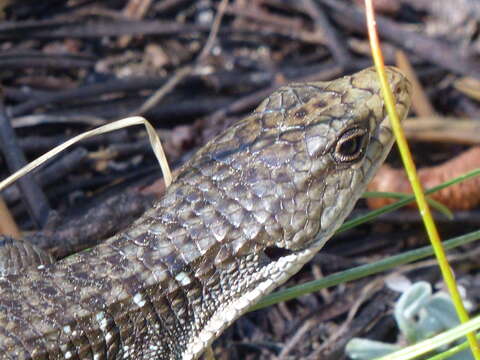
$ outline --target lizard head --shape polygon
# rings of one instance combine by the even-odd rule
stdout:
[[[285,166],[271,171],[270,176],[276,178],[276,183],[282,187],[282,177],[287,180],[282,189],[286,195],[282,202],[283,211],[278,212],[277,219],[283,230],[283,237],[277,240],[274,246],[294,251],[312,247],[318,249],[342,223],[389,152],[394,140],[376,71],[372,67],[350,76],[346,76],[335,81],[294,84],[282,88],[262,103],[257,110],[265,114],[264,121],[268,124],[269,109],[273,110],[280,105],[284,112],[282,119],[277,125],[276,143],[269,151],[258,155],[258,161],[269,165],[283,160]],[[410,104],[411,86],[406,77],[398,69],[387,67],[387,78],[395,98],[397,110],[400,120],[406,117]]]

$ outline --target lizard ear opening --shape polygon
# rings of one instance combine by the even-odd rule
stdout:
[[[294,252],[288,249],[282,248],[275,246],[270,246],[266,248],[265,248],[264,252],[267,257],[272,261],[276,261],[278,260],[282,257],[289,255],[293,253]]]

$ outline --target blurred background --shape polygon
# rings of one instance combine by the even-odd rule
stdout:
[[[104,0],[35,1],[0,0],[0,180],[63,141],[87,130],[127,116],[142,115],[153,124],[161,138],[170,163],[174,170],[205,142],[250,111],[276,88],[293,81],[327,81],[372,65],[362,1],[338,0]],[[421,178],[427,188],[480,167],[480,2],[476,0],[375,0],[378,30],[386,63],[400,67],[414,83],[413,108],[405,125]],[[0,232],[26,237],[60,257],[96,244],[123,228],[152,204],[164,192],[162,177],[143,127],[137,126],[85,140],[0,193]],[[343,359],[345,344],[355,335],[394,342],[398,335],[391,311],[398,294],[385,285],[373,287],[351,318],[347,315],[368,283],[385,278],[384,274],[313,294],[245,316],[218,339],[215,350],[218,359]],[[374,223],[358,227],[335,238],[291,283],[307,281],[426,244],[420,216],[411,208],[384,215]],[[448,208],[434,213],[444,238],[479,229],[480,182],[477,178],[441,191],[432,198]],[[474,310],[480,298],[477,246],[469,245],[453,252],[457,275]],[[409,192],[409,186],[394,150],[369,191]],[[437,269],[430,263],[407,269],[396,268],[412,282],[422,279],[435,285],[440,279]],[[352,216],[359,216],[393,201],[389,199],[362,200]]]

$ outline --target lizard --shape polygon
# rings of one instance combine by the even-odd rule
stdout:
[[[55,262],[22,242],[4,242],[3,265],[0,260],[0,360],[87,359],[196,360],[224,330],[261,298],[286,281],[317,253],[349,214],[368,183],[389,152],[394,140],[375,70],[370,68],[348,76],[325,82],[292,83],[272,93],[247,117],[237,122],[206,144],[183,166],[163,197],[127,229],[95,247]],[[387,76],[396,98],[396,109],[403,120],[410,106],[411,85],[398,69],[388,67]],[[14,253],[20,260],[23,255],[33,254],[32,265],[27,261],[6,261]]]

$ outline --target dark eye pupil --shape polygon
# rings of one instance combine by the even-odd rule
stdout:
[[[339,150],[343,156],[351,156],[357,153],[359,150],[361,142],[360,140],[360,136],[356,136],[346,141],[341,143]]]
[[[334,156],[337,162],[344,163],[351,163],[359,160],[363,157],[364,149],[368,142],[368,138],[367,136],[368,130],[361,128],[353,128],[343,133],[338,140],[334,152]]]

